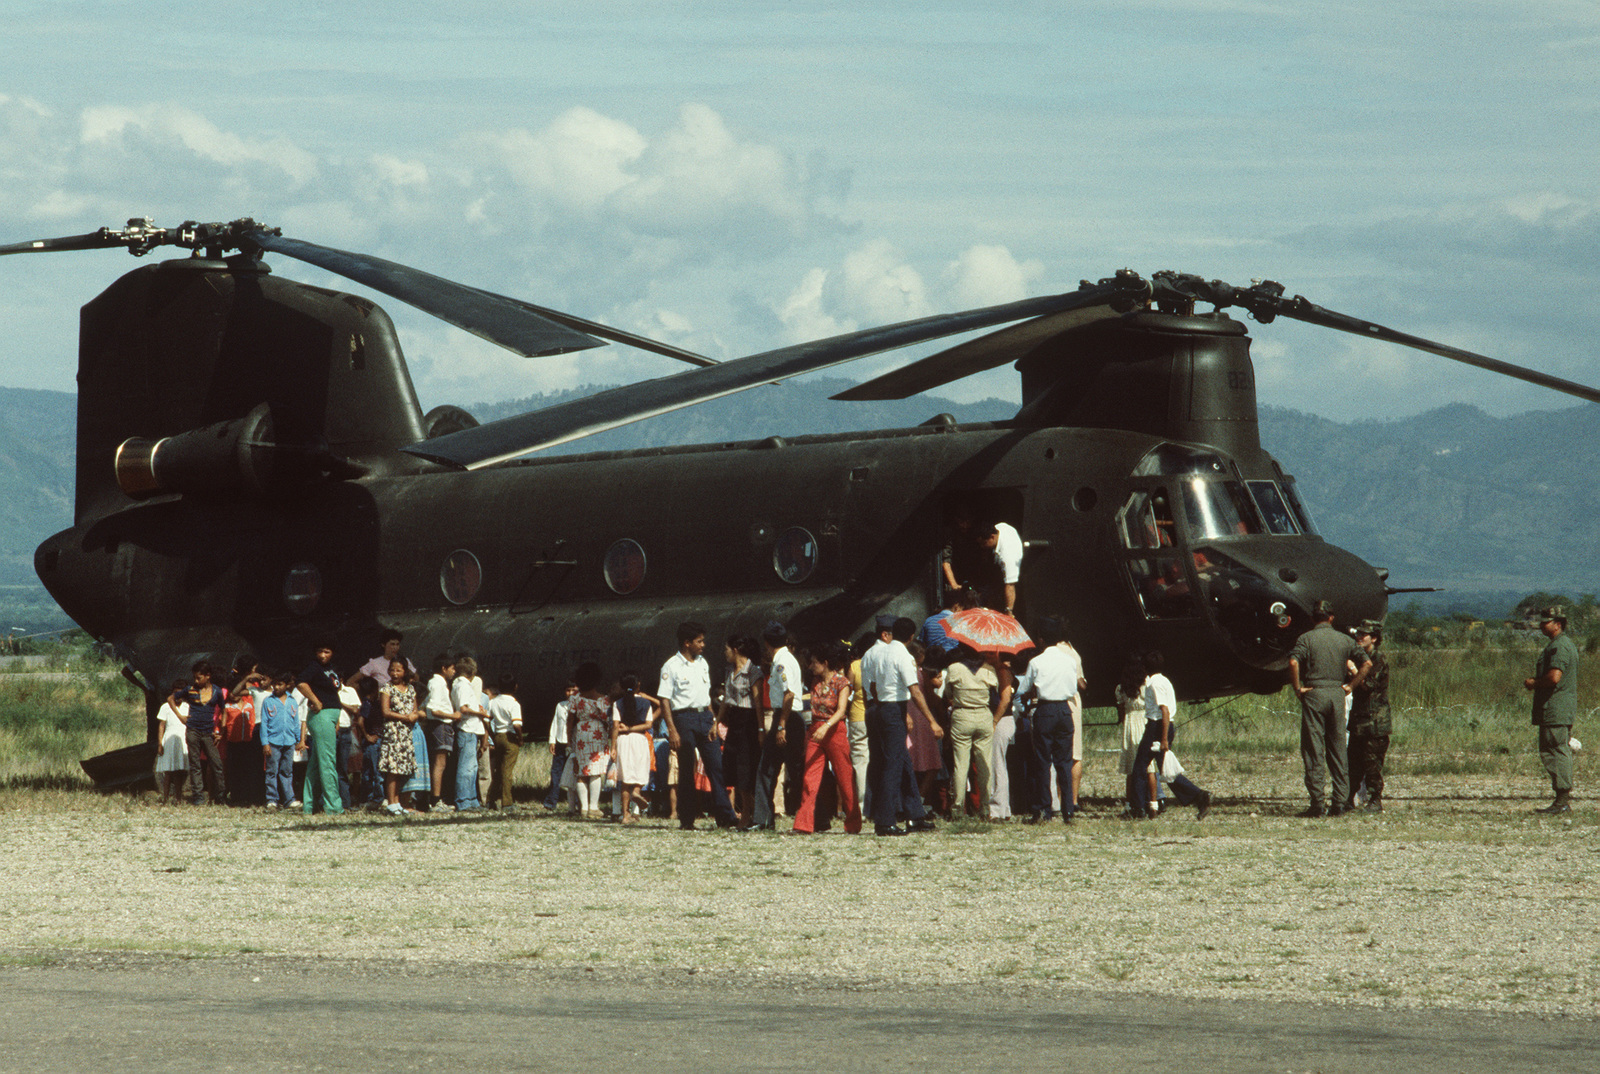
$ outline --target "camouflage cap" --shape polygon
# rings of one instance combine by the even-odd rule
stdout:
[[[1382,630],[1382,623],[1380,620],[1366,619],[1360,622],[1355,632],[1357,634],[1369,634],[1375,637],[1381,636]]]
[[[1567,623],[1567,618],[1561,606],[1554,606],[1542,610],[1539,614],[1539,620],[1541,624],[1546,622],[1555,621],[1565,627]]]
[[[1332,618],[1335,614],[1332,602],[1325,600],[1320,600],[1315,603],[1314,610],[1314,615],[1320,618]]]

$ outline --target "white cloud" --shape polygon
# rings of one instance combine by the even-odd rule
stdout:
[[[1030,296],[1033,283],[1043,275],[1044,267],[1037,259],[1019,263],[1005,245],[973,245],[946,266],[941,278],[958,308],[966,309],[1015,301]]]
[[[222,166],[262,165],[280,172],[298,187],[317,178],[318,166],[314,156],[281,136],[247,139],[221,129],[197,113],[175,105],[152,104],[138,107],[98,106],[85,109],[81,116],[80,139],[87,145],[113,145],[132,153],[158,152],[177,143],[195,157]]]
[[[526,195],[583,214],[595,214],[612,194],[637,181],[629,168],[645,151],[648,140],[633,127],[583,106],[570,108],[536,133],[521,129],[484,137],[490,156],[505,168],[508,175]]]

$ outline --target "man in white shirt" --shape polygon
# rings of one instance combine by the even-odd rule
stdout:
[[[1158,650],[1151,650],[1142,658],[1147,676],[1143,689],[1146,722],[1144,734],[1129,777],[1130,811],[1135,818],[1156,817],[1159,811],[1151,796],[1154,779],[1146,774],[1151,762],[1155,761],[1158,771],[1165,768],[1166,754],[1176,734],[1172,722],[1176,709],[1175,688],[1163,673],[1165,656]],[[1212,795],[1196,785],[1184,774],[1176,773],[1165,778],[1180,805],[1196,805],[1198,819],[1203,819],[1210,810]]]
[[[787,630],[781,622],[769,622],[763,632],[762,642],[771,668],[768,679],[768,697],[771,708],[771,725],[762,736],[754,797],[753,826],[758,830],[774,830],[776,816],[775,799],[778,769],[788,763],[791,778],[803,767],[804,749],[804,726],[797,716],[806,690],[799,662],[789,648]]]
[[[903,643],[915,634],[916,624],[912,619],[882,615],[877,618],[879,640],[862,658],[862,688],[866,697],[869,744],[868,782],[872,793],[872,816],[877,836],[900,836],[912,831],[930,831],[935,828],[923,805],[906,745],[906,736],[911,727],[907,703],[914,703],[922,718],[934,722],[920,687],[916,663]],[[897,824],[902,811],[910,819],[907,828]]]
[[[678,808],[680,830],[693,831],[698,814],[699,799],[695,784],[695,757],[698,752],[712,786],[713,810],[718,827],[736,827],[736,820],[722,775],[720,740],[715,736],[710,705],[710,667],[702,654],[705,647],[705,628],[694,621],[679,624],[677,634],[680,648],[662,667],[658,691],[672,749],[677,753],[679,764]]]
[[[1077,805],[1073,798],[1072,763],[1074,731],[1071,701],[1086,684],[1081,663],[1076,653],[1066,642],[1066,623],[1058,617],[1046,618],[1036,634],[1044,649],[1032,659],[1017,684],[1017,696],[1026,698],[1032,693],[1037,699],[1032,722],[1034,752],[1033,789],[1030,823],[1051,819],[1051,774],[1055,774],[1061,797],[1063,823],[1071,823]]]
[[[1019,533],[1013,526],[1004,522],[993,522],[984,527],[979,534],[980,544],[993,553],[994,561],[999,573],[1001,588],[1001,600],[997,602],[1007,614],[1015,614],[1017,590],[1024,551],[1024,546]]]

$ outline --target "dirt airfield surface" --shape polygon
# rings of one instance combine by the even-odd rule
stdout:
[[[0,923],[0,968],[22,972],[65,965],[92,953],[189,963],[310,959],[383,968],[475,967],[485,983],[497,975],[622,975],[652,994],[661,979],[689,977],[733,995],[768,986],[884,994],[899,990],[1031,999],[1090,995],[1274,1001],[1374,1008],[1513,1012],[1587,1020],[1600,1013],[1599,810],[1585,800],[1566,818],[1538,817],[1534,781],[1451,776],[1394,785],[1385,814],[1302,821],[1288,760],[1280,779],[1214,780],[1218,805],[1204,822],[1185,809],[1151,824],[1119,821],[1107,787],[1086,786],[1088,815],[1074,826],[962,823],[908,838],[681,831],[665,820],[630,826],[574,821],[525,805],[517,813],[395,818],[365,812],[325,818],[253,810],[154,806],[151,799],[13,790],[0,799],[0,855],[9,912]]]

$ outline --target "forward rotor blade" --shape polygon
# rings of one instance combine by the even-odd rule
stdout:
[[[0,255],[23,253],[86,250],[125,246],[125,241],[110,234],[107,228],[96,232],[80,235],[29,241],[0,246]]]
[[[1072,293],[1023,300],[999,306],[929,317],[783,348],[624,387],[414,444],[402,450],[419,457],[463,469],[476,469],[692,405],[903,346],[1025,318],[1036,317],[1086,305],[1086,300],[1097,303],[1127,292],[1132,285],[1127,280]]]
[[[1600,402],[1600,390],[1524,367],[1405,333],[1320,307],[1297,296],[1290,304],[1277,311],[1280,315],[1370,338],[1378,339],[1434,354],[1483,369],[1561,392],[1592,402]]]
[[[248,237],[262,249],[310,263],[401,300],[440,319],[524,356],[537,357],[603,346],[603,341],[562,324],[520,301],[448,280],[416,269],[371,256],[352,253],[255,230]]]
[[[1209,302],[1218,307],[1237,306],[1250,310],[1262,324],[1283,316],[1369,338],[1377,339],[1424,351],[1593,402],[1600,402],[1600,390],[1524,367],[1412,335],[1323,308],[1300,296],[1284,297],[1284,286],[1274,281],[1261,281],[1244,288],[1192,275],[1163,271],[1152,275],[1156,301]]]
[[[1067,310],[1008,327],[926,357],[832,396],[837,401],[902,399],[968,376],[1018,360],[1039,345],[1061,333],[1098,320],[1119,315],[1108,302],[1102,300],[1093,305]]]

